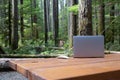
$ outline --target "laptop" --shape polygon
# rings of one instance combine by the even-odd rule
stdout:
[[[73,57],[104,57],[104,36],[73,36]]]

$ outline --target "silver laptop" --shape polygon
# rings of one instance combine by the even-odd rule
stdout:
[[[104,37],[102,36],[74,36],[73,39],[73,54],[74,52],[73,56],[76,57],[104,57]]]

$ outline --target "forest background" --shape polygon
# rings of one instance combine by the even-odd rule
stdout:
[[[85,35],[83,36],[90,35],[103,35],[105,38],[105,50],[120,51],[120,1],[118,0],[0,0],[0,48],[7,54],[24,54],[29,55],[27,54],[34,55],[55,55],[62,54],[71,55],[72,51],[72,40],[73,36],[80,35]]]

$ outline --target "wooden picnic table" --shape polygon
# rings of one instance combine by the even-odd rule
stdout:
[[[103,58],[71,58],[67,59],[49,58],[33,58],[21,60],[10,60],[8,63],[10,67],[22,74],[30,80],[120,80],[120,54],[108,54]]]

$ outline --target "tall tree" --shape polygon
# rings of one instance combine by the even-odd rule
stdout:
[[[34,27],[33,22],[33,0],[30,0],[31,5],[30,3],[31,15],[30,17],[31,21],[31,29],[32,27],[31,32],[31,37],[33,38],[34,37],[34,33],[33,28]]]
[[[12,15],[13,19],[12,31],[12,35],[11,42],[12,40],[11,44],[12,50],[14,50],[18,48],[18,39],[19,41],[18,36],[18,0],[12,0],[12,13],[13,11]]]
[[[11,44],[11,36],[12,32],[11,27],[12,29],[11,21],[12,17],[11,14],[11,3],[12,5],[11,0],[9,0],[8,13],[8,22],[9,34],[9,47]]]
[[[36,0],[33,0],[33,6],[35,10],[35,12],[32,19],[33,19],[33,24],[34,22],[33,27],[33,37],[35,37],[35,39],[38,39],[38,35],[37,22],[37,16],[36,12],[37,4]]]
[[[50,0],[45,0],[47,1],[46,4],[46,10],[47,18],[47,22],[48,32],[51,31],[51,28],[50,23],[51,25],[50,20],[51,22],[50,17],[50,12],[51,14],[50,10],[51,6],[50,5]]]
[[[31,0],[31,21],[32,33],[32,37],[34,40],[38,39],[38,35],[37,22],[37,16],[36,12],[37,4],[36,0]]]
[[[58,46],[59,42],[58,38],[59,32],[59,25],[58,12],[58,0],[53,0],[53,18],[54,30],[54,34],[55,46]]]
[[[74,21],[73,22],[74,26],[74,30],[73,31],[74,35],[77,35],[78,21],[78,14],[74,15],[76,14],[72,15],[74,16]],[[78,4],[78,0],[74,0],[74,4],[72,5],[77,5]]]
[[[93,0],[79,0],[79,27],[78,34],[83,35],[92,35],[93,34],[92,29],[92,3],[91,5],[92,1]]]
[[[50,7],[49,6],[50,10],[50,17],[49,15],[50,19],[49,17],[50,22],[50,26],[51,26],[49,29],[49,31],[53,32],[53,14],[52,16],[53,12],[53,0],[51,0]],[[50,36],[50,38],[51,38],[51,37]]]
[[[115,12],[115,7],[113,3],[110,7],[110,25],[112,29],[111,40],[112,43],[114,43],[114,31],[115,33],[114,28],[114,24],[115,14],[114,10]]]
[[[24,24],[23,11],[23,0],[20,0],[21,7],[20,12],[20,17],[21,29],[20,27],[21,35],[22,39],[24,36]]]
[[[98,34],[100,35],[104,35],[105,37],[105,11],[104,6],[105,8],[104,1],[105,0],[98,0],[99,2],[99,6],[98,19]]]
[[[73,36],[76,35],[77,35],[78,21],[77,23],[78,17],[78,15],[73,13],[72,11],[70,14],[70,47],[72,47],[73,43]],[[77,5],[78,4],[78,0],[70,0],[70,6]]]
[[[47,6],[46,8],[47,4],[47,0],[44,0],[44,20],[45,32],[45,45],[49,44],[48,43],[48,30],[47,17]]]

